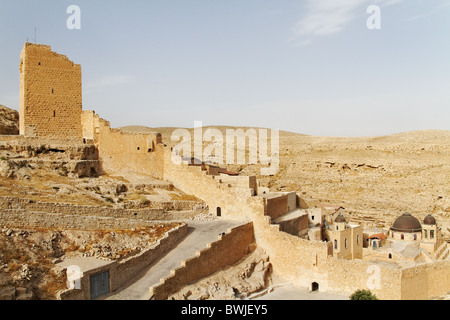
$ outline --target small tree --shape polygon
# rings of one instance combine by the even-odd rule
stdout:
[[[350,296],[350,300],[378,300],[375,294],[374,294],[369,290],[357,290]]]

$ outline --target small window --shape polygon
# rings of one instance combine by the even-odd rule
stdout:
[[[315,219],[314,214],[311,218],[314,222],[314,217]]]
[[[391,259],[392,259],[392,253],[389,253],[388,258]]]
[[[357,245],[359,245],[359,235],[357,235]]]
[[[140,147],[137,147],[138,152],[140,149]]]
[[[404,240],[404,234],[401,234],[401,240]]]
[[[53,117],[56,117],[56,111],[54,109],[53,113]]]
[[[41,64],[39,61],[38,63],[39,67]]]
[[[336,240],[334,240],[334,249],[336,249],[337,251],[338,245],[338,241]]]
[[[345,248],[347,248],[347,239],[345,237]]]
[[[428,235],[427,230],[424,230],[424,238],[428,238]]]
[[[54,94],[54,89],[52,87],[52,94]]]
[[[430,230],[430,239],[434,239],[435,235],[434,230]]]

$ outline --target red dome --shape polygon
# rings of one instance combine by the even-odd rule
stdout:
[[[392,225],[391,230],[395,231],[411,233],[417,232],[421,232],[422,228],[422,227],[418,219],[417,219],[410,214],[406,213],[401,216],[395,220],[394,224]]]

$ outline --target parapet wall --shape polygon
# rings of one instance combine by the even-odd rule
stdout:
[[[171,275],[166,278],[161,280],[160,284],[150,289],[150,296],[152,300],[166,300],[171,295],[175,293],[187,285],[210,275],[217,271],[222,269],[227,266],[234,264],[240,260],[246,255],[250,253],[252,249],[251,244],[254,243],[253,228],[253,224],[249,223],[230,230],[223,235],[219,236],[219,240],[208,245],[206,249],[199,251],[195,257],[182,262],[182,266],[172,271]]]
[[[192,194],[206,202],[209,207],[211,213],[216,214],[219,212],[221,216],[231,219],[245,221],[252,219],[253,213],[256,212],[263,214],[264,210],[264,202],[263,198],[253,197],[254,191],[247,182],[245,187],[234,187],[220,179],[220,176],[209,175],[203,170],[202,166],[190,166],[184,163],[178,165],[172,161],[170,148],[165,147],[164,150],[164,179],[169,181],[177,188],[188,194]]]
[[[116,273],[113,279],[114,283],[112,290],[115,290],[134,278],[138,275],[140,271],[154,264],[159,259],[174,248],[188,233],[188,224],[183,224],[175,228],[166,233],[163,238],[159,239],[157,243],[151,248],[131,257],[119,262],[116,269]]]
[[[81,115],[83,131],[83,137],[87,140],[92,140],[98,146],[100,159],[104,170],[110,174],[122,174],[128,172],[133,172],[140,173],[152,176],[156,178],[162,178],[164,165],[162,149],[163,149],[161,134],[157,133],[142,134],[140,133],[128,133],[118,129],[111,129],[109,122],[101,118],[92,111],[83,111]]]

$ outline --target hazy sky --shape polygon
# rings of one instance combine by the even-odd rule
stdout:
[[[350,136],[382,135],[412,130],[433,129],[450,129],[450,0],[177,0],[114,1],[110,0],[16,0],[0,0],[0,104],[19,109],[19,56],[25,41],[34,42],[37,27],[36,42],[51,45],[53,51],[66,55],[74,62],[82,65],[83,79],[83,110],[94,110],[114,127],[129,125],[143,125],[153,127],[193,127],[195,120],[203,121],[203,125],[224,125],[265,127],[315,135]],[[66,22],[71,15],[66,12],[69,5],[77,5],[81,10],[81,29],[68,30]],[[380,7],[381,29],[369,30],[366,22],[372,14],[366,10],[372,4]]]

